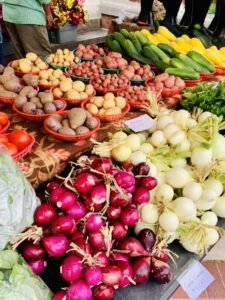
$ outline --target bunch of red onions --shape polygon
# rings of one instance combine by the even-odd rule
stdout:
[[[94,157],[86,167],[77,167],[73,181],[76,193],[66,188],[58,182],[52,182],[47,185],[48,203],[40,205],[35,211],[34,220],[36,225],[42,228],[42,234],[39,240],[35,242],[30,240],[22,243],[20,247],[22,255],[36,274],[40,274],[46,265],[47,256],[54,257],[63,257],[60,272],[62,277],[69,285],[66,291],[61,289],[54,297],[55,300],[63,299],[66,295],[67,300],[87,300],[91,299],[102,300],[111,300],[113,296],[115,287],[125,287],[131,284],[140,284],[146,282],[151,276],[156,282],[163,283],[168,282],[171,277],[170,267],[165,260],[169,257],[161,250],[155,250],[156,241],[154,233],[148,229],[148,233],[141,231],[139,240],[133,237],[127,236],[128,228],[134,226],[139,220],[139,214],[138,205],[150,201],[150,192],[157,184],[157,180],[149,175],[149,165],[142,163],[134,167],[129,164],[125,164],[120,168],[114,166],[111,159]]]

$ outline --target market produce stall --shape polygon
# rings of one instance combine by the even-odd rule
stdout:
[[[200,259],[218,240],[223,233],[224,222],[217,219],[225,217],[224,196],[224,137],[222,133],[225,127],[221,105],[224,98],[224,86],[216,76],[223,74],[225,65],[224,49],[207,48],[200,40],[186,36],[179,39],[162,26],[155,35],[144,30],[133,33],[123,30],[108,37],[106,43],[108,48],[103,49],[95,45],[89,47],[81,45],[73,52],[66,49],[60,50],[41,61],[34,53],[30,53],[23,59],[12,62],[2,72],[0,90],[1,113],[0,117],[1,143],[10,153],[26,177],[37,191],[42,203],[33,199],[34,208],[26,225],[14,232],[10,231],[10,243],[14,250],[19,252],[36,275],[40,275],[55,294],[54,299],[84,300],[136,299],[167,299],[178,285],[176,279],[191,263],[193,258]],[[0,177],[11,194],[11,186],[8,179]],[[6,200],[6,206],[14,202],[11,196]],[[2,157],[5,169],[10,160]],[[135,123],[135,118],[143,114],[144,118]],[[50,276],[54,269],[54,282]]]

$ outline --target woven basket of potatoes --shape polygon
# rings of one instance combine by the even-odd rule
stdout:
[[[82,102],[82,107],[86,109],[87,109],[87,111],[93,115],[98,117],[102,122],[108,122],[117,121],[122,118],[128,113],[130,109],[130,105],[127,103],[125,98],[120,96],[114,96],[114,94],[110,92],[108,93],[107,93],[103,96],[97,96],[93,97],[89,100],[86,100]]]
[[[51,89],[55,88],[59,86],[61,81],[65,80],[68,77],[66,77],[61,69],[57,69],[49,68],[48,70],[44,70],[40,71],[38,79],[38,84],[40,89],[46,90],[47,89]]]
[[[100,120],[90,114],[87,110],[80,108],[73,108],[67,111],[57,113],[52,115],[45,119],[44,123],[44,127],[47,132],[52,135],[59,139],[72,142],[74,141],[81,140],[89,138],[95,134],[100,127]]]
[[[48,65],[40,58],[34,53],[30,53],[32,52],[26,54],[26,57],[21,59],[15,60],[9,63],[8,66],[10,66],[15,70],[15,74],[18,76],[22,77],[23,75],[28,74],[38,75],[41,70],[46,70],[48,69]]]
[[[53,113],[58,112],[64,111],[66,108],[66,103],[61,100],[55,100],[51,91],[39,92],[30,86],[25,86],[21,91],[16,97],[13,107],[13,110],[17,112],[18,115],[27,120],[35,121],[40,122]]]
[[[61,68],[59,69],[64,69],[64,68],[69,66],[73,63],[78,63],[80,62],[80,58],[73,53],[75,52],[68,50],[70,49],[57,49],[57,51],[56,52],[51,54],[45,58],[46,63],[54,69]]]
[[[65,101],[68,104],[75,105],[79,105],[82,101],[86,100],[88,101],[95,95],[95,91],[92,85],[90,84],[86,84],[83,82],[78,80],[73,82],[71,78],[65,78],[67,79],[61,81],[58,88],[54,88],[53,91],[54,98],[56,99]]]

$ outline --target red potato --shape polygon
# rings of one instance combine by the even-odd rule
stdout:
[[[119,89],[124,88],[124,87],[129,85],[129,80],[125,77],[122,75],[119,76],[115,74],[109,74],[105,75],[101,75],[98,77],[93,79],[92,82],[93,86],[96,87],[96,82],[99,86],[99,88],[110,90]]]
[[[183,79],[182,79],[178,77],[176,77],[175,84],[179,89],[183,89],[187,86],[186,85]]]
[[[77,49],[76,53],[78,57],[88,59],[94,59],[100,57],[104,55],[104,49],[99,47],[98,46],[93,44],[94,45],[89,45],[85,46],[81,44],[79,44],[77,48]]]
[[[157,75],[154,80],[155,81],[164,81],[169,78],[169,74],[165,73],[164,73]]]

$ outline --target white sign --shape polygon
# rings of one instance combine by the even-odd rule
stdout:
[[[146,114],[145,114],[133,119],[127,120],[124,122],[127,126],[135,132],[139,132],[150,129],[154,124],[155,122],[155,120],[151,118],[151,117]]]

